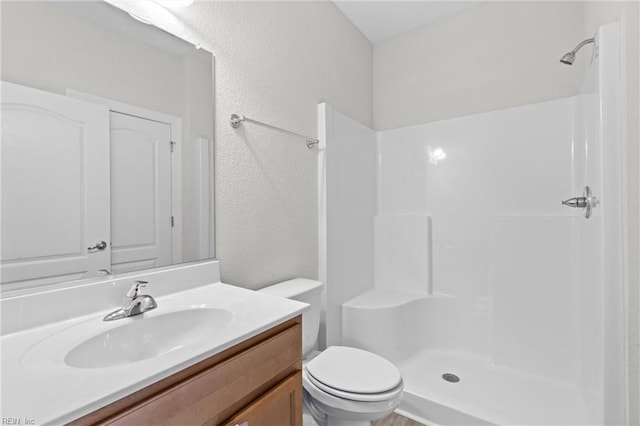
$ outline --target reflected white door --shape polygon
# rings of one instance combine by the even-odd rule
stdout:
[[[111,231],[112,273],[118,273],[172,264],[172,240],[171,231],[172,223],[171,200],[171,125],[112,111],[110,115],[111,155]]]
[[[109,238],[109,113],[106,107],[23,86],[2,82],[1,105],[2,120],[1,183],[1,277],[3,284],[24,286],[97,276],[99,269],[108,269],[110,264]],[[102,241],[106,242],[103,249],[87,249]]]

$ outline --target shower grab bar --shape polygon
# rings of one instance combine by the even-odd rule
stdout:
[[[276,131],[295,137],[306,140],[307,149],[312,149],[314,145],[319,144],[319,140],[312,138],[284,129],[268,124],[240,115],[236,114],[232,114],[230,118],[230,123],[233,128],[238,128],[242,122],[246,121],[252,123],[263,126]]]

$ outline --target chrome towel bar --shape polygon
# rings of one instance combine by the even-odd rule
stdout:
[[[263,126],[276,131],[295,137],[305,140],[308,148],[312,149],[314,145],[319,143],[319,139],[310,138],[300,134],[293,132],[271,125],[237,114],[232,114],[230,118],[230,123],[233,128],[238,128],[242,122],[248,122]]]

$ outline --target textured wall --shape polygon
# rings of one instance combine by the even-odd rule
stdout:
[[[585,37],[582,22],[584,7],[583,2],[492,2],[486,3],[374,46],[374,128],[383,130],[522,105],[573,95],[580,89],[581,57],[573,67],[562,66],[557,60]]]
[[[303,142],[250,124],[235,130],[228,125],[229,114],[237,113],[315,137],[317,132],[316,114],[317,102],[326,101],[362,123],[372,125],[372,46],[364,37],[331,2],[197,2],[187,8],[168,12],[155,7],[152,2],[126,3],[112,0],[118,7],[151,17],[160,26],[193,42],[199,42],[216,56],[216,188],[217,256],[221,261],[223,281],[251,288],[258,288],[274,282],[298,276],[312,278],[317,277],[317,153],[307,149]]]

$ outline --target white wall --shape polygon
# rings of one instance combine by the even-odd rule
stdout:
[[[584,10],[583,2],[488,2],[374,46],[374,128],[381,130],[495,110],[573,95],[579,90],[582,64],[585,58],[580,56],[573,67],[560,64],[558,59],[582,40],[592,35],[583,31],[582,21]]]
[[[229,125],[229,114],[237,113],[313,137],[317,134],[316,111],[318,102],[327,101],[343,112],[368,125],[372,124],[372,46],[364,37],[331,2],[197,2],[187,8],[169,12],[151,9],[153,2],[114,2],[124,9],[150,15],[159,25],[213,52],[216,58],[216,196],[217,254],[221,262],[223,281],[251,288],[258,288],[274,282],[298,276],[312,278],[317,277],[317,228],[316,151],[307,149],[303,142],[248,124],[235,131]]]

